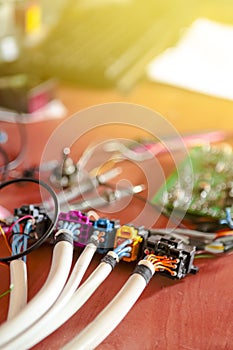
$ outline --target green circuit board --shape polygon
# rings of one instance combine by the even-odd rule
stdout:
[[[225,208],[230,207],[233,216],[233,151],[231,145],[226,143],[222,143],[217,145],[204,145],[192,148],[189,153],[189,155],[166,180],[165,184],[161,187],[152,200],[153,203],[163,208],[164,213],[169,214],[173,211],[184,213],[186,218],[210,218],[216,220],[225,218]]]

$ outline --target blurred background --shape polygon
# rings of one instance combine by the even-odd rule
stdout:
[[[67,0],[48,1],[44,0],[6,0],[0,2],[0,94],[7,88],[28,89],[50,78],[55,78],[60,81],[81,86],[88,86],[101,88],[115,87],[122,91],[129,91],[141,79],[145,77],[148,65],[154,58],[166,49],[176,44],[185,30],[198,18],[205,18],[229,25],[233,24],[233,0],[227,0]]]

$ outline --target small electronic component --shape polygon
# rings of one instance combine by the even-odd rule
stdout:
[[[137,260],[141,254],[141,250],[144,240],[146,240],[149,232],[142,227],[137,228],[130,224],[127,225],[124,225],[117,229],[115,238],[114,245],[115,248],[121,244],[126,240],[132,240],[132,243],[129,245],[132,249],[129,257],[123,257],[122,261],[123,260],[129,262]]]
[[[118,220],[111,220],[104,218],[100,218],[94,222],[93,227],[93,234],[98,236],[99,243],[98,247],[97,252],[102,253],[100,254],[105,253],[114,247],[114,243],[116,232],[116,231],[120,226],[120,224]]]
[[[166,236],[156,235],[152,235],[148,237],[145,243],[144,252],[147,255],[154,255],[153,260],[155,264],[157,272],[173,279],[180,279],[185,277],[189,273],[196,273],[199,269],[193,265],[196,248],[189,245],[184,244],[182,240],[176,239],[168,235]]]
[[[72,231],[74,236],[73,238],[75,247],[76,246],[82,246],[80,247],[86,246],[89,240],[89,239],[93,232],[93,221],[89,219],[89,218],[86,214],[81,212],[82,211],[77,211],[73,210],[75,211],[70,211],[67,213],[62,212],[59,214],[57,226],[58,229],[69,225],[72,224]]]
[[[152,202],[163,207],[164,212],[169,215],[173,210],[177,212],[185,213],[185,218],[190,219],[196,222],[213,221],[217,223],[220,219],[225,219],[226,215],[225,209],[228,207],[231,213],[233,217],[233,152],[232,147],[228,144],[223,143],[216,145],[205,145],[192,148],[188,157],[183,161],[175,172],[170,175],[166,182],[153,198]]]

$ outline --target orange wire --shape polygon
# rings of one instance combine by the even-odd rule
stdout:
[[[215,238],[227,236],[232,236],[233,234],[233,230],[228,230],[230,231],[224,231],[217,233],[217,237]]]
[[[159,266],[155,268],[155,271],[164,270],[168,271],[172,276],[175,276],[176,274],[176,272],[171,270],[171,269],[168,268],[162,265],[163,266]]]
[[[162,269],[168,271],[172,276],[176,275],[176,272],[171,270],[176,268],[176,265],[172,263],[176,263],[179,262],[179,259],[173,259],[163,256],[157,256],[153,254],[151,254],[147,256],[146,260],[150,261],[154,266],[156,272]]]
[[[155,257],[157,259],[161,261],[166,261],[164,260],[176,263],[179,262],[179,259],[173,259],[166,256],[159,256],[151,254],[149,254]]]
[[[174,259],[163,256],[157,256],[153,254],[149,254],[151,255],[148,255],[147,260],[151,261],[152,263],[154,262],[158,262],[156,261],[162,262],[167,264],[171,264],[175,263],[175,264],[179,262],[179,259]]]
[[[2,235],[4,240],[9,252],[12,253],[12,250],[7,239],[4,231],[1,225],[0,226],[0,231]]]

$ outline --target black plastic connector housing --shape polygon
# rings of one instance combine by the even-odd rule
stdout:
[[[158,235],[150,235],[148,238],[144,247],[144,252],[147,254],[153,254],[159,256],[165,256],[172,259],[177,259],[176,268],[171,270],[176,274],[172,275],[166,270],[157,272],[161,274],[173,279],[180,279],[185,277],[189,273],[195,274],[199,269],[195,266],[193,264],[196,249],[195,247],[184,244],[182,240],[180,240],[168,235],[164,236]]]
[[[35,220],[35,226],[34,233],[34,238],[37,239],[44,235],[51,223],[51,220],[43,208],[30,204],[28,205],[23,205],[19,208],[15,208],[14,211],[14,216],[18,218],[21,218],[27,215],[32,215]]]

